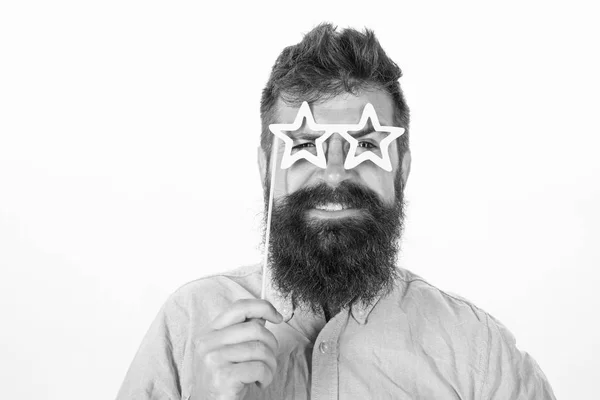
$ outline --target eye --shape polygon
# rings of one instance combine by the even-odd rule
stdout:
[[[361,141],[360,143],[359,141],[358,147],[369,148],[376,148],[377,146],[370,142],[365,141]]]
[[[313,147],[315,146],[314,143],[310,142],[305,142],[307,143],[302,143],[292,147],[294,149],[301,149],[307,147]]]

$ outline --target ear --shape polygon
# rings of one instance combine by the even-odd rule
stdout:
[[[257,151],[257,158],[260,176],[261,181],[261,185],[264,185],[267,170],[266,167],[267,161],[266,163],[266,158],[265,153],[261,146],[258,146]]]
[[[401,177],[404,189],[406,187],[407,181],[410,173],[411,163],[411,154],[410,149],[407,149],[404,154],[402,160],[402,175]]]

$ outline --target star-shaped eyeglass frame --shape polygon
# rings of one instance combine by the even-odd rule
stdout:
[[[390,126],[381,126],[373,105],[369,103],[365,105],[360,121],[356,124],[316,124],[309,105],[305,100],[300,108],[293,123],[289,124],[270,124],[268,129],[285,143],[285,147],[280,169],[287,169],[300,159],[305,159],[320,168],[326,168],[327,162],[323,146],[324,142],[336,132],[351,144],[344,163],[344,169],[352,169],[368,159],[384,170],[390,172],[392,168],[389,152],[389,145],[405,132],[405,128]],[[359,141],[348,133],[357,132],[365,128],[370,119],[375,132],[385,132],[389,133],[379,144],[381,157],[371,151],[364,151],[357,155]],[[302,126],[305,118],[307,127],[316,132],[324,131],[322,135],[315,139],[316,155],[307,150],[302,149],[292,154],[295,141],[283,132],[298,131]]]

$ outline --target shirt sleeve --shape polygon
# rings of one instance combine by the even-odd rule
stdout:
[[[117,400],[177,400],[181,399],[180,375],[183,350],[181,344],[184,340],[186,315],[186,311],[171,297],[163,306],[154,320],[146,334],[131,364],[117,396]]]
[[[513,335],[498,321],[487,314],[488,335],[486,371],[483,382],[481,399],[500,400],[556,400],[553,391],[544,374],[534,359],[527,353],[519,350],[516,346],[516,341]]]

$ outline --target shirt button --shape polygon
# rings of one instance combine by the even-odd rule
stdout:
[[[328,342],[324,341],[325,342],[321,342],[319,346],[319,351],[320,349],[321,353],[325,354],[331,351],[331,346]]]

